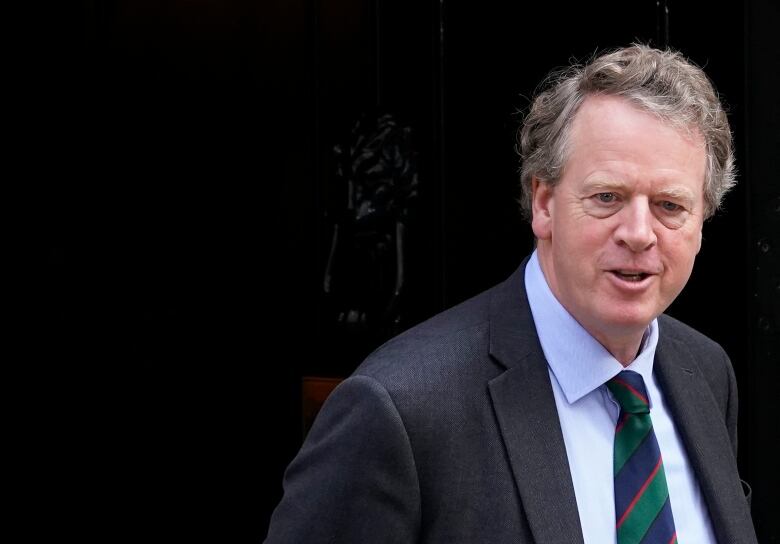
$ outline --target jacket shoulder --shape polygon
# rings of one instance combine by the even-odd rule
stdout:
[[[715,341],[688,325],[667,315],[661,315],[659,319],[660,342],[671,346],[674,350],[689,354],[695,363],[697,371],[701,373],[708,384],[713,395],[724,412],[730,411],[729,404],[736,408],[737,388],[735,376],[731,362],[725,350]]]
[[[686,344],[695,353],[701,353],[717,355],[721,358],[727,357],[724,350],[717,342],[690,326],[677,319],[665,314],[658,317],[660,333],[663,338],[667,338],[679,343]]]
[[[487,355],[488,347],[489,311],[492,288],[467,300],[424,321],[389,340],[369,355],[354,373],[366,375],[379,379],[390,374],[397,374],[414,368],[432,370],[436,367],[456,365],[461,361]]]

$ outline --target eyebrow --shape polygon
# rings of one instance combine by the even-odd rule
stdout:
[[[583,188],[588,192],[602,190],[607,192],[617,190],[626,190],[628,186],[627,184],[621,181],[613,180],[605,180],[601,179],[599,180],[587,181],[583,184]]]
[[[657,194],[658,196],[665,197],[673,199],[680,199],[690,201],[694,201],[694,196],[691,191],[685,188],[679,187],[672,187],[661,190]]]

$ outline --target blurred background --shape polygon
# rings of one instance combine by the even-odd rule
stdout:
[[[39,11],[10,55],[19,61],[21,97],[12,107],[22,120],[12,151],[25,162],[21,180],[32,193],[33,213],[22,223],[34,237],[29,310],[37,326],[29,350],[31,377],[26,390],[34,418],[39,485],[31,495],[54,512],[45,525],[63,535],[134,541],[183,540],[260,541],[282,492],[282,476],[328,388],[350,373],[369,352],[392,335],[505,279],[532,249],[531,231],[520,215],[515,132],[534,90],[550,69],[635,40],[678,49],[707,70],[728,107],[736,141],[740,185],[726,198],[725,211],[705,225],[703,248],[689,285],[669,311],[721,343],[733,359],[740,387],[740,467],[753,486],[753,511],[761,543],[780,542],[777,498],[780,446],[775,415],[780,357],[780,185],[778,157],[778,6],[771,0],[739,0],[716,9],[705,3],[652,0],[566,4],[555,3],[356,0],[83,0]]]

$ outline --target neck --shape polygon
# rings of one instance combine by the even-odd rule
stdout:
[[[623,336],[618,336],[613,333],[608,335],[604,335],[590,330],[586,327],[584,327],[613,357],[625,367],[629,365],[636,358],[640,348],[644,334],[644,330],[637,337],[636,333]]]
[[[613,357],[625,367],[629,365],[637,357],[647,326],[639,327],[635,324],[621,326],[617,324],[610,326],[590,316],[587,311],[577,313],[576,308],[568,306],[560,295],[556,279],[552,271],[551,255],[549,248],[537,240],[537,255],[542,272],[553,295],[577,322],[610,353]]]

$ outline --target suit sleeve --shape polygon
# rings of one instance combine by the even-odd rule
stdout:
[[[317,417],[302,448],[285,473],[283,498],[271,517],[266,543],[375,542],[380,543],[415,542],[420,524],[420,496],[416,469],[408,436],[399,412],[386,389],[373,379],[365,376],[353,376],[342,383],[331,393]]]

